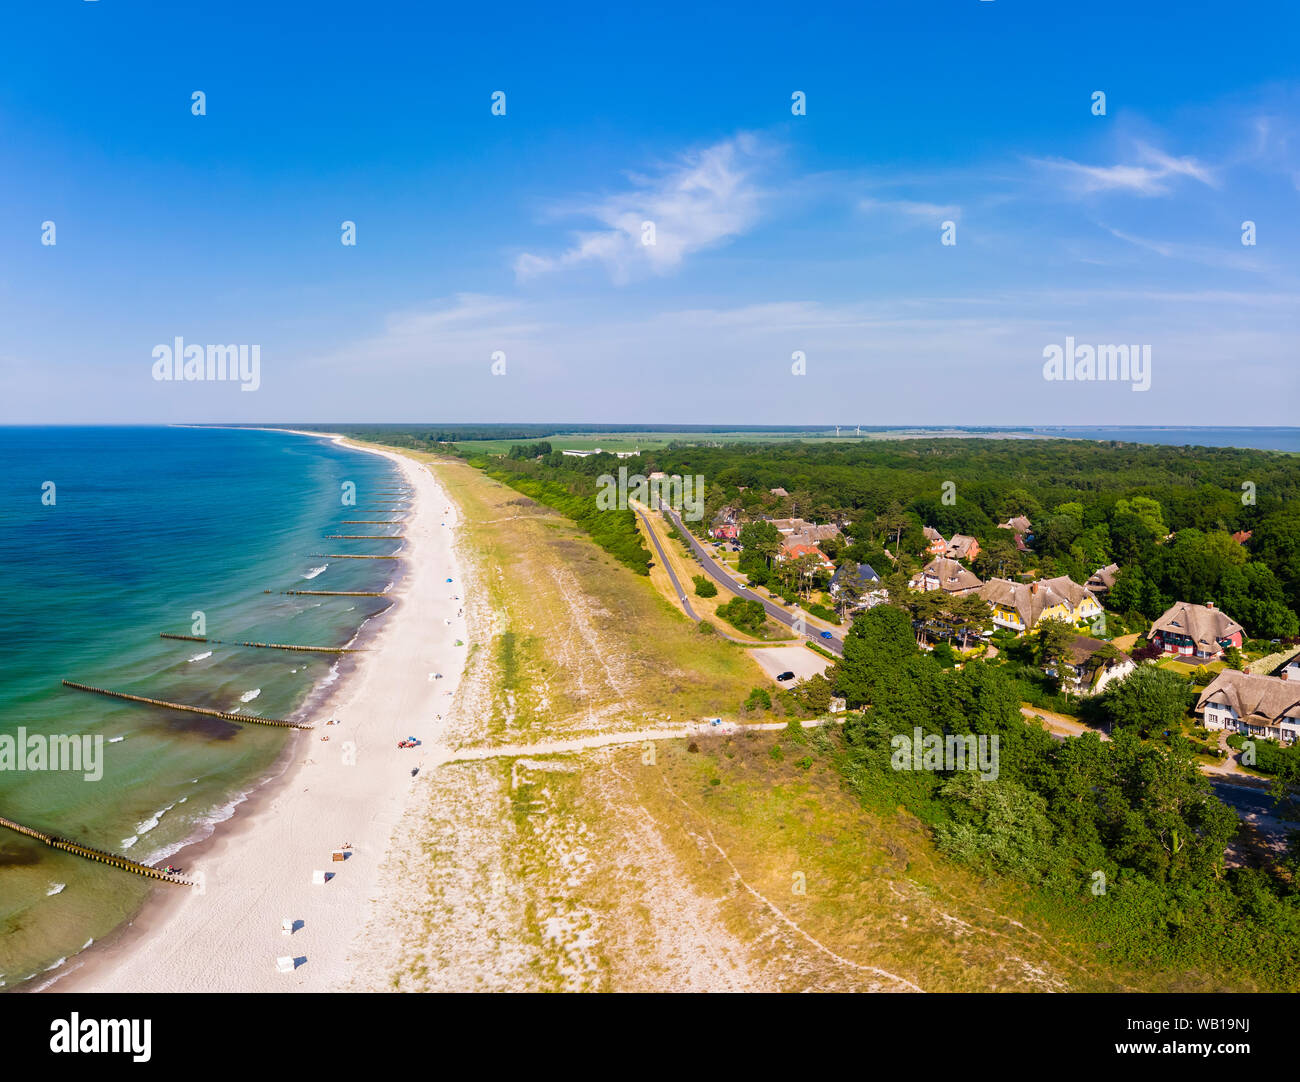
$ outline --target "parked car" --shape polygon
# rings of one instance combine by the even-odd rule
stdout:
[[[794,679],[795,674],[791,671],[786,671],[779,674],[776,678],[778,682],[782,682]]]

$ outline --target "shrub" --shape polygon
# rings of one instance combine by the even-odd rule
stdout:
[[[756,687],[751,692],[745,701],[745,707],[748,709],[760,708],[764,710],[770,710],[772,705],[770,694],[765,689]]]
[[[740,630],[756,635],[765,622],[766,613],[761,602],[746,600],[738,596],[718,608],[717,614]]]
[[[703,575],[693,576],[693,581],[695,588],[695,592],[697,596],[707,598],[715,597],[718,593],[717,586],[709,579]]]
[[[837,625],[841,623],[839,616],[832,610],[822,605],[813,603],[807,606],[807,612],[812,615],[827,622]]]

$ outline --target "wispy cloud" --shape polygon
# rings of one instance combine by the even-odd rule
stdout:
[[[570,246],[555,256],[525,252],[516,257],[514,269],[521,280],[585,263],[603,263],[616,282],[628,281],[638,269],[664,275],[677,269],[688,255],[743,234],[759,220],[762,192],[755,178],[766,152],[756,135],[743,134],[688,154],[656,176],[633,176],[633,187],[578,207],[557,209],[558,216],[588,218],[601,224],[604,229],[575,232]]]
[[[1102,228],[1116,238],[1144,250],[1153,252],[1165,258],[1184,260],[1218,268],[1262,272],[1270,269],[1253,250],[1242,248],[1235,250],[1230,246],[1219,246],[1215,247],[1147,238],[1102,224]]]
[[[1181,177],[1190,178],[1212,188],[1219,187],[1218,180],[1207,166],[1190,156],[1174,157],[1149,144],[1139,143],[1136,148],[1135,162],[1109,165],[1090,165],[1067,159],[1031,159],[1036,165],[1064,174],[1068,186],[1077,194],[1091,194],[1099,192],[1122,191],[1145,196],[1163,195],[1169,191],[1173,180]]]
[[[879,200],[868,197],[861,200],[858,205],[860,210],[868,212],[881,212],[929,221],[936,223],[948,219],[956,221],[960,216],[960,206],[953,205],[901,200]]]

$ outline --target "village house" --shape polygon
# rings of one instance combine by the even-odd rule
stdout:
[[[811,524],[800,518],[767,518],[763,520],[768,522],[781,533],[786,536],[799,532]]]
[[[1097,657],[1097,652],[1109,644],[1101,640],[1077,634],[1066,647],[1066,653],[1057,670],[1063,689],[1081,696],[1100,694],[1110,683],[1128,676],[1136,667],[1132,657],[1121,651],[1118,656],[1103,661]]]
[[[1149,634],[1151,643],[1167,654],[1193,658],[1201,662],[1220,660],[1229,647],[1241,648],[1244,631],[1241,625],[1210,603],[1202,606],[1178,601],[1153,623]]]
[[[1025,515],[1010,517],[1007,522],[999,524],[998,528],[1010,530],[1013,534],[1015,545],[1019,551],[1028,552],[1027,543],[1032,541],[1034,537],[1030,521]]]
[[[784,498],[789,496],[789,492],[782,487],[776,487],[769,490],[770,494],[779,497]]]
[[[1055,578],[1027,583],[1018,583],[996,577],[980,587],[979,594],[993,606],[993,623],[997,626],[1021,633],[1034,627],[1043,619],[1059,619],[1076,626],[1084,624],[1102,615],[1102,606],[1087,588],[1074,582],[1065,575]]]
[[[1032,529],[1030,521],[1026,516],[1021,515],[1009,518],[1007,522],[999,524],[998,528],[1011,530],[1012,532],[1025,537],[1032,537]]]
[[[860,596],[855,608],[869,608],[887,599],[887,591],[877,588],[881,578],[869,564],[856,564],[856,584],[860,592]],[[853,572],[854,565],[846,562],[837,569],[829,585],[829,591],[833,597],[838,597],[844,584]]]
[[[958,533],[948,541],[944,555],[950,560],[974,560],[980,552],[980,544],[974,537]]]
[[[811,544],[791,543],[787,541],[782,546],[776,557],[777,561],[793,560],[805,556],[814,556],[818,558],[818,569],[826,571],[834,571],[834,565],[826,555],[815,545]]]
[[[1085,585],[1092,593],[1100,598],[1105,596],[1115,584],[1118,571],[1118,565],[1113,563],[1096,571],[1087,581]]]
[[[956,561],[948,558],[941,557],[933,560],[909,580],[909,588],[918,592],[943,591],[951,596],[963,596],[977,591],[984,585],[979,578]]]
[[[1195,712],[1201,715],[1206,729],[1235,731],[1245,735],[1270,739],[1292,745],[1300,734],[1300,685],[1290,680],[1271,676],[1249,674],[1226,668],[1204,689],[1197,701]]]
[[[936,529],[928,526],[922,530],[927,544],[925,550],[928,554],[941,557],[945,555],[948,543]]]

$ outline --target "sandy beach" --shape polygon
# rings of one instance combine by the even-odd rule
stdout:
[[[391,594],[395,605],[381,616],[366,649],[332,695],[310,709],[307,719],[316,728],[293,736],[284,773],[264,785],[207,841],[182,851],[174,860],[202,881],[201,889],[163,888],[129,927],[75,959],[66,973],[46,987],[59,991],[165,992],[332,991],[347,983],[350,950],[377,904],[378,870],[417,782],[413,770],[428,769],[460,679],[467,648],[454,643],[466,639],[463,586],[453,550],[457,512],[427,468],[398,453],[359,448],[393,460],[415,494],[404,528],[404,572]],[[399,749],[397,743],[410,735],[424,742],[419,748]],[[332,850],[351,844],[347,860],[333,862]],[[278,972],[277,958],[294,958],[292,972]],[[330,876],[322,886],[312,883],[315,871]],[[291,936],[281,931],[285,919],[295,922]]]

